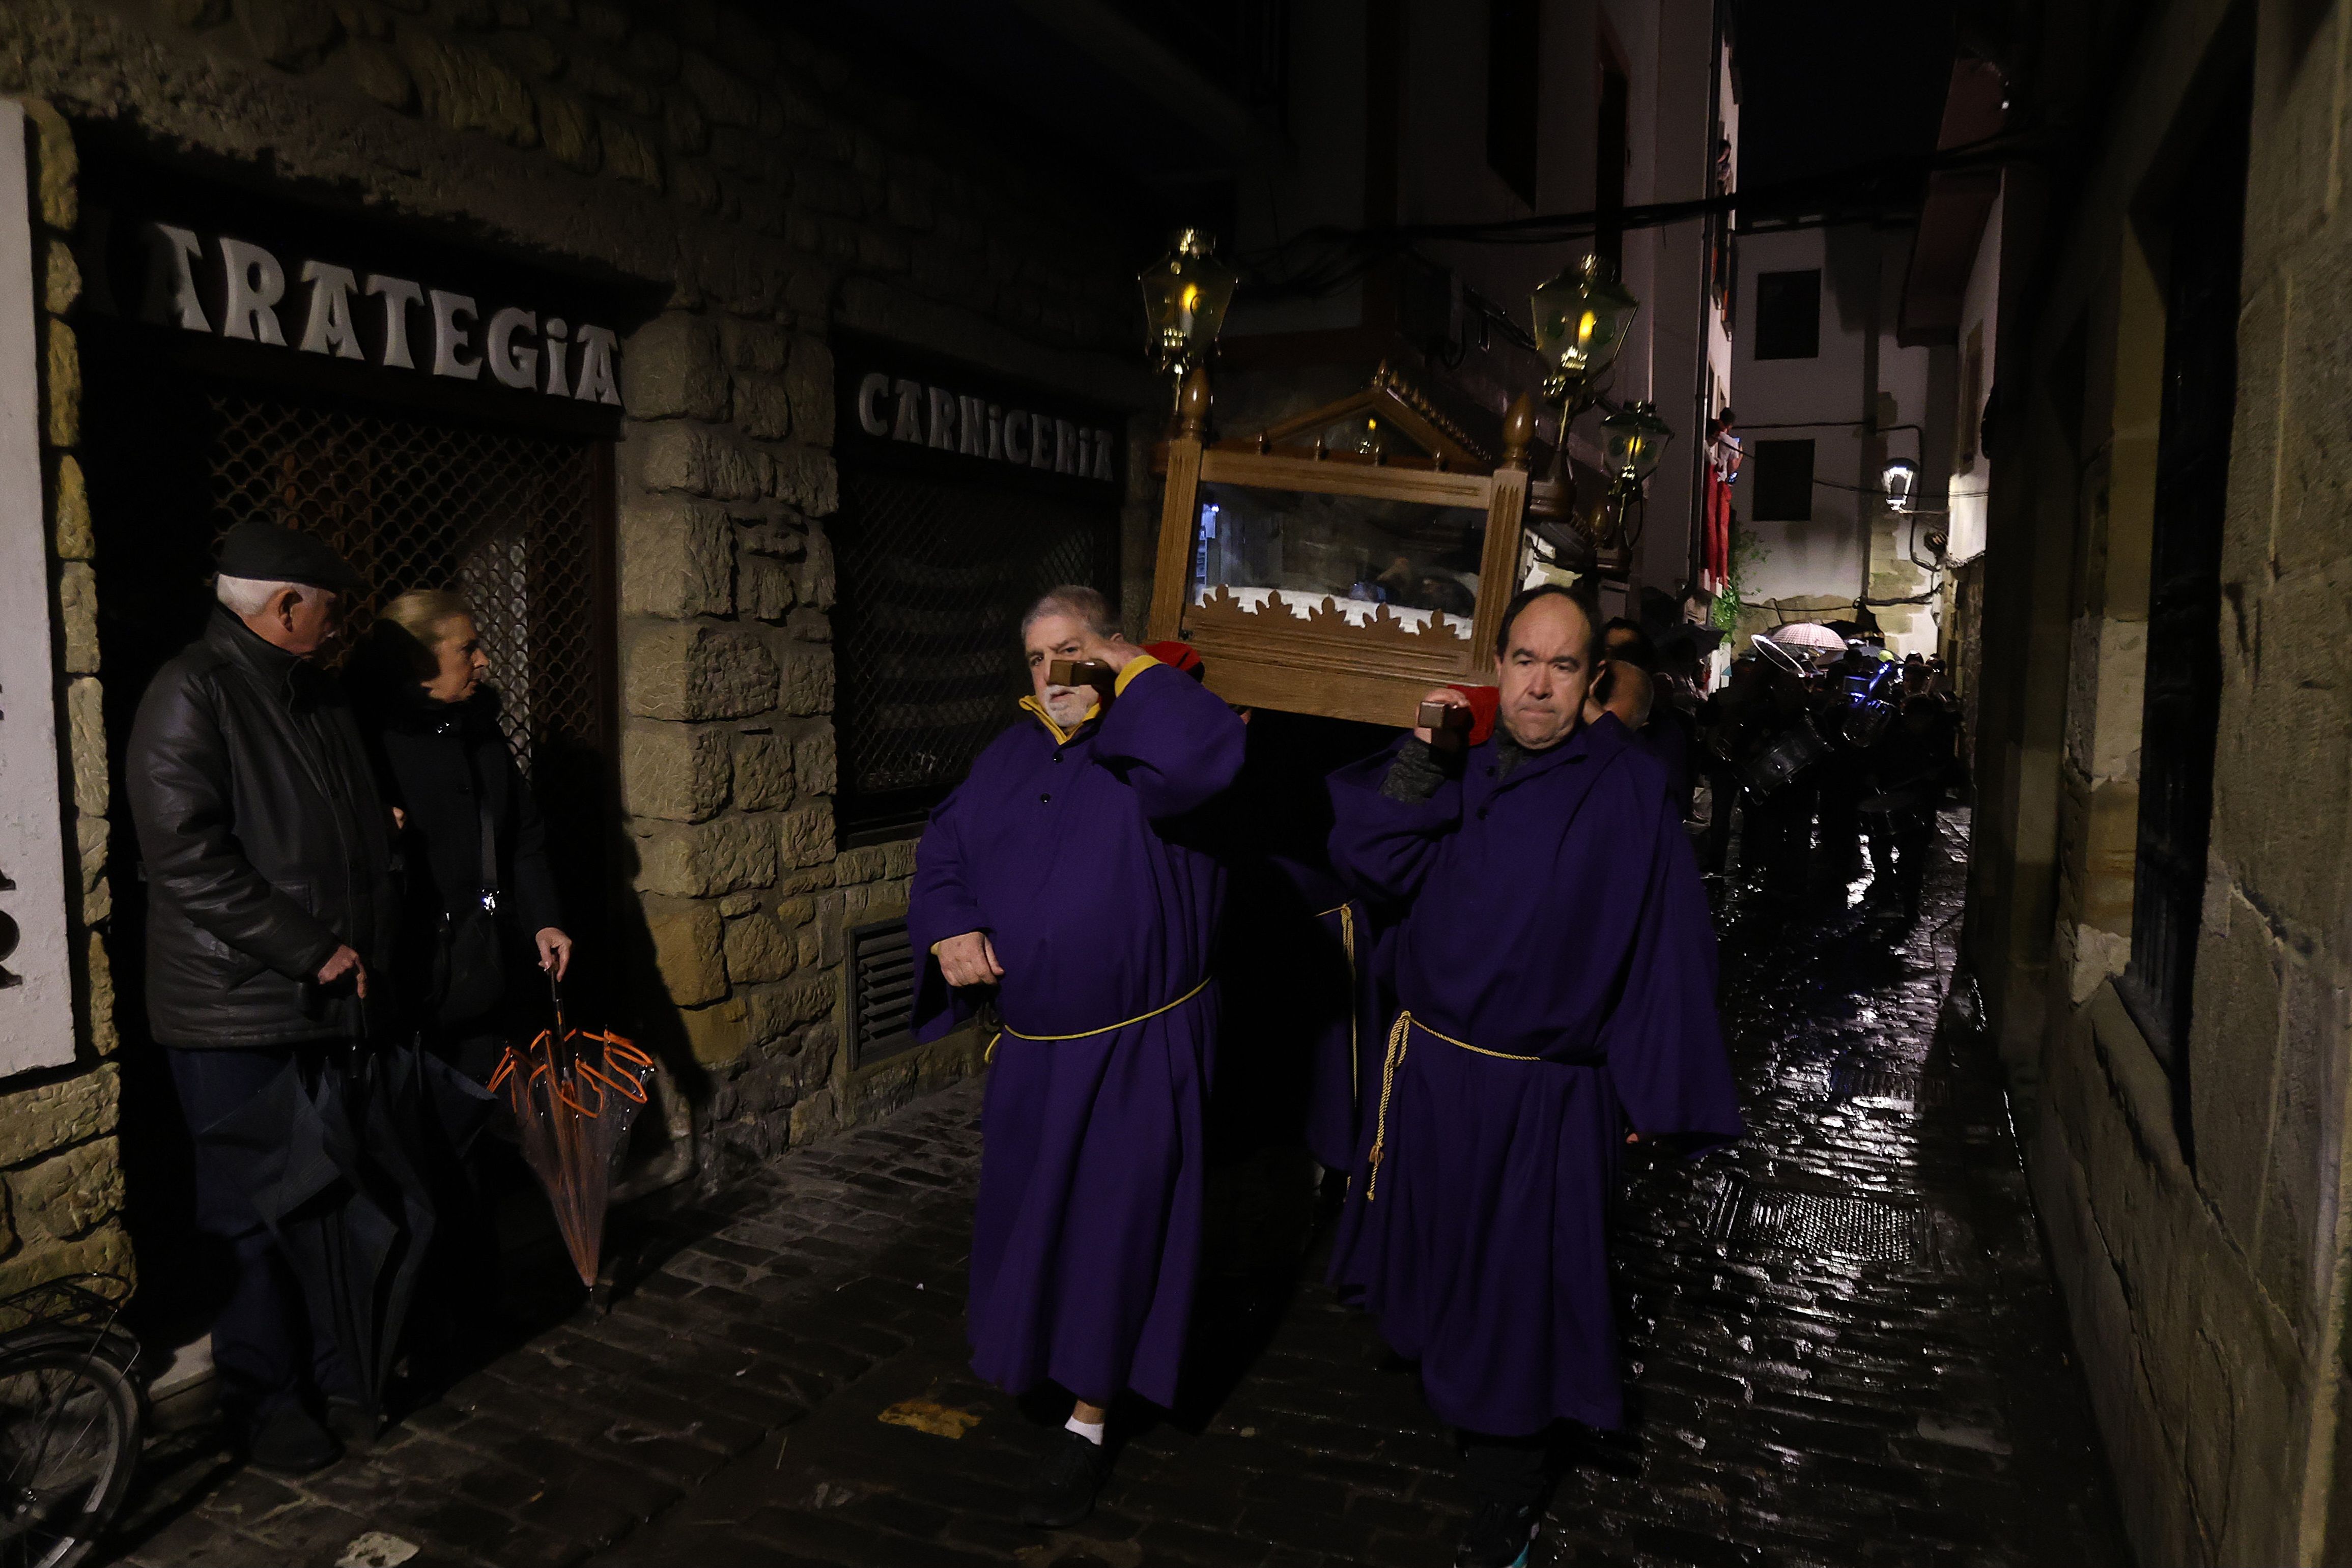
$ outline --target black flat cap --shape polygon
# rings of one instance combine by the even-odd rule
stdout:
[[[344,594],[358,593],[364,586],[363,580],[334,549],[318,538],[266,522],[249,519],[232,526],[224,538],[218,568],[222,575],[263,581],[279,581],[320,588]]]

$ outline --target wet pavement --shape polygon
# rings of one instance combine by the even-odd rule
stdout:
[[[1052,1536],[1008,1522],[1046,1428],[965,1369],[961,1321],[965,1232],[979,1151],[977,1084],[916,1103],[884,1124],[784,1156],[703,1205],[629,1221],[638,1278],[609,1312],[558,1321],[413,1412],[371,1451],[297,1483],[230,1469],[199,1432],[166,1441],[126,1556],[143,1568],[205,1564],[797,1565],[1445,1563],[1461,1515],[1447,1435],[1368,1325],[1321,1286],[1319,1243],[1298,1269],[1224,1271],[1204,1290],[1188,1407],[1135,1428],[1094,1518]],[[1874,937],[1837,895],[1790,901],[1750,887],[1724,893],[1724,998],[1751,1136],[1709,1161],[1635,1171],[1625,1196],[1620,1254],[1635,1422],[1625,1434],[1576,1437],[1540,1551],[1573,1564],[2126,1564],[2127,1559],[2031,1209],[1993,1056],[1950,984],[1965,821],[1948,814],[1922,922],[1896,946]],[[1259,1218],[1305,1206],[1304,1171],[1276,1159],[1244,1171],[1276,1198],[1225,1207]]]

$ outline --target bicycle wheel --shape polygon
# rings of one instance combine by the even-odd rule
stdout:
[[[131,1484],[140,1450],[142,1415],[138,1392],[122,1367],[102,1349],[101,1336],[50,1330],[12,1345],[0,1345],[0,1568],[71,1568],[87,1555],[120,1509]]]

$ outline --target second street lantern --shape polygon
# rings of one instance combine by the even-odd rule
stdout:
[[[1607,463],[1613,493],[1634,494],[1656,468],[1672,436],[1671,427],[1658,415],[1654,402],[1636,399],[1601,421],[1607,441]]]
[[[1215,341],[1239,278],[1235,269],[1214,256],[1213,238],[1202,230],[1187,228],[1174,235],[1171,252],[1139,276],[1152,345],[1160,371],[1181,378],[1190,368],[1203,362]]]

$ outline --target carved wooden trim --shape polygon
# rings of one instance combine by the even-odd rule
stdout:
[[[1327,595],[1303,615],[1271,594],[1260,607],[1252,609],[1226,585],[1221,584],[1188,608],[1183,621],[1188,632],[1220,624],[1271,636],[1310,634],[1347,640],[1370,648],[1383,644],[1401,645],[1449,657],[1472,644],[1469,632],[1447,625],[1443,612],[1431,612],[1416,625],[1395,614],[1387,604],[1377,605],[1362,622],[1354,622],[1334,596]]]

